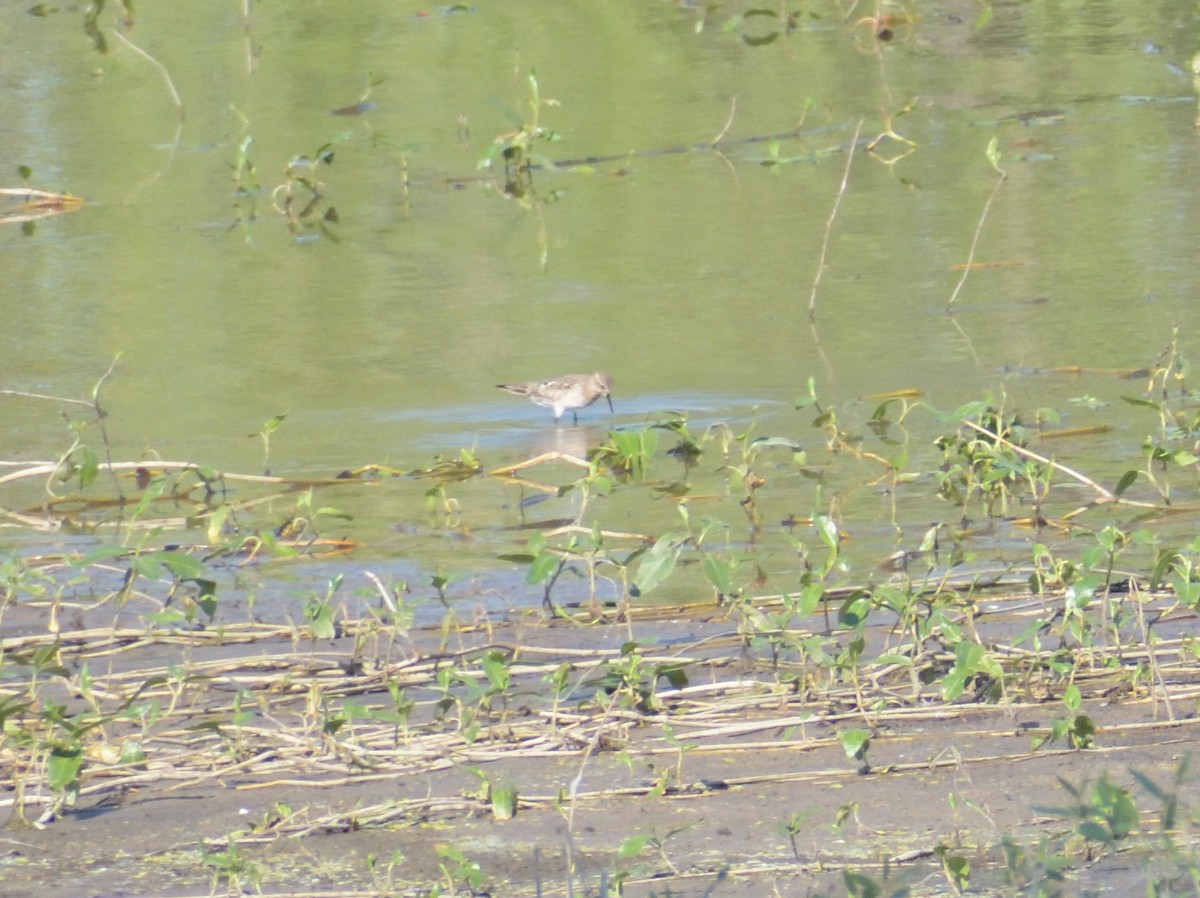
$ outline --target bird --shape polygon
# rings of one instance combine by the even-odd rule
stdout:
[[[590,374],[571,374],[532,382],[508,384],[496,384],[498,388],[514,394],[527,396],[537,405],[553,409],[556,424],[567,410],[571,411],[574,423],[577,424],[577,411],[592,404],[602,396],[606,399],[612,413],[611,391],[613,383],[611,376],[605,372],[597,372]]]

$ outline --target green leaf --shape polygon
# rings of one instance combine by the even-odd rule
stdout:
[[[816,529],[820,538],[827,548],[834,552],[838,547],[838,531],[836,522],[832,518],[822,515],[818,515],[814,517],[813,523],[814,529]]]
[[[673,571],[683,544],[688,537],[675,533],[665,533],[640,560],[634,583],[640,594],[645,594],[667,579]]]
[[[171,627],[177,625],[182,625],[187,622],[187,618],[183,611],[175,608],[169,608],[160,612],[153,612],[145,615],[141,618],[147,625],[165,627]]]
[[[79,482],[81,488],[85,488],[93,482],[98,474],[99,468],[98,458],[94,450],[89,446],[81,446],[79,457]]]
[[[1138,472],[1135,470],[1128,470],[1120,478],[1114,490],[1114,494],[1119,497],[1138,479]]]
[[[1093,746],[1096,728],[1094,723],[1088,715],[1079,714],[1074,719],[1068,734],[1072,747],[1080,749],[1086,749]]]
[[[636,835],[628,838],[622,842],[618,849],[617,858],[621,860],[627,859],[638,855],[643,849],[648,841],[648,837],[644,835]]]
[[[152,503],[163,495],[165,487],[165,478],[160,476],[153,479],[144,491],[143,494],[133,512],[133,518],[139,518]]]
[[[870,739],[870,731],[863,729],[848,729],[838,734],[847,757],[852,760],[864,760]]]
[[[504,821],[512,819],[517,814],[518,796],[515,786],[506,784],[497,786],[492,790],[491,800],[492,814],[495,820]]]
[[[729,594],[732,590],[732,574],[734,566],[730,561],[717,557],[710,553],[704,553],[702,560],[703,568],[706,576],[717,592],[723,595]]]
[[[795,452],[801,451],[802,447],[799,443],[793,440],[782,437],[761,437],[754,439],[751,443],[751,448],[756,449],[779,447],[785,448]]]
[[[81,767],[83,758],[82,749],[78,747],[66,748],[59,747],[52,751],[47,763],[48,784],[53,791],[62,791],[72,786]]]
[[[532,560],[525,579],[528,584],[540,584],[545,582],[552,576],[560,561],[557,555],[550,553],[543,553]]]
[[[1157,402],[1139,397],[1121,396],[1122,400],[1132,405],[1149,408],[1158,411],[1161,409],[1161,404]]]
[[[181,580],[195,580],[203,573],[203,568],[200,562],[192,556],[177,552],[163,551],[154,554],[166,569]]]
[[[1073,683],[1068,685],[1064,691],[1063,701],[1067,708],[1073,713],[1077,712],[1081,703],[1081,693],[1078,687]]]
[[[147,580],[155,580],[161,575],[162,567],[159,556],[163,553],[156,552],[145,555],[138,555],[131,559],[131,568],[133,572]]]
[[[1000,170],[999,165],[1001,155],[998,149],[998,142],[997,137],[993,135],[988,144],[986,150],[986,156],[992,167],[998,171]]]
[[[796,610],[800,615],[805,616],[814,613],[819,606],[824,594],[824,585],[818,582],[813,582],[805,586],[800,593],[796,605]]]
[[[130,740],[122,743],[120,754],[120,763],[127,764],[141,763],[147,760],[142,743],[136,740]]]
[[[217,585],[215,581],[203,578],[191,578],[188,582],[195,583],[200,592],[197,602],[205,612],[211,619],[215,614],[217,606],[217,601],[216,597]]]
[[[306,609],[306,616],[312,629],[313,637],[317,639],[332,639],[336,633],[333,624],[333,606],[326,602],[312,602]]]
[[[98,562],[111,560],[125,555],[128,550],[120,546],[101,546],[77,558],[71,559],[67,562],[73,567],[80,568],[86,568]]]
[[[950,876],[959,892],[963,892],[969,883],[970,865],[968,860],[961,856],[944,856],[943,861],[946,871]]]
[[[881,887],[867,875],[845,870],[843,874],[843,880],[849,898],[877,898],[881,893]]]
[[[508,688],[510,680],[506,659],[503,654],[497,651],[493,651],[486,654],[481,660],[481,665],[492,687],[501,693]]]

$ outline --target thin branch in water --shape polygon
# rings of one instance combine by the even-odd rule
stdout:
[[[827,251],[832,227],[843,197],[847,189],[849,172],[863,123],[861,118],[856,128],[848,149],[846,163],[838,192],[832,209],[825,226],[823,240],[817,268],[812,287],[808,312],[811,320],[815,314],[815,303],[819,284],[826,266]]]
[[[85,400],[73,399],[45,394],[34,393],[25,391],[4,389],[0,391],[0,396],[9,396],[57,402],[71,404],[81,405],[89,408],[93,408],[93,403]]]
[[[99,398],[101,389],[108,378],[112,375],[121,356],[119,351],[114,357],[109,367],[96,383],[92,392],[92,407],[99,427],[106,460],[117,494],[123,503],[124,497],[118,478],[112,468],[113,461],[111,447],[104,420],[107,414],[100,405]]]
[[[997,139],[993,136],[987,148],[987,157],[999,176],[986,201],[977,224],[962,274],[947,304],[948,311],[958,297],[970,273],[982,229],[990,208],[1001,186],[1007,178],[1007,173],[997,165],[1000,157],[997,149]]]
[[[728,118],[724,126],[718,134],[711,142],[711,145],[715,147],[724,137],[733,123],[736,112],[737,99],[736,96],[731,99],[731,106]]]
[[[110,28],[110,32],[134,51],[159,69],[163,76],[173,100],[179,111],[180,119],[184,118],[184,107],[168,70],[157,60],[139,47],[118,31]]]

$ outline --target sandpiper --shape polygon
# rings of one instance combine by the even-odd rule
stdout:
[[[498,388],[515,394],[528,396],[536,405],[552,408],[557,423],[565,411],[572,411],[573,420],[577,424],[577,411],[590,405],[602,396],[607,400],[611,411],[613,411],[611,399],[612,378],[607,372],[597,372],[590,374],[574,374],[533,382],[510,384],[497,384]]]

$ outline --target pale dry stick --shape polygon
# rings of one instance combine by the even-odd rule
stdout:
[[[247,74],[254,75],[255,59],[253,40],[254,24],[251,14],[251,0],[243,0],[242,9],[243,29],[245,33],[245,39]]]
[[[375,573],[370,571],[366,571],[365,575],[375,586],[379,594],[384,605],[392,614],[396,614],[398,610],[392,597]]]
[[[118,31],[110,28],[111,33],[139,55],[148,61],[157,68],[163,76],[173,100],[178,109],[181,122],[185,114],[183,104],[170,75],[165,66]]]
[[[724,137],[733,123],[736,112],[737,100],[736,96],[731,99],[731,106],[728,118],[724,126],[715,138],[711,142],[711,147],[716,147]]]
[[[975,423],[964,419],[960,423],[995,441],[1003,444],[1019,455],[1049,466],[1084,485],[1091,487],[1099,494],[1098,504],[1118,503],[1134,507],[1156,509],[1160,507],[1153,503],[1123,499],[1080,472],[1032,451],[1019,446]],[[1078,512],[1071,512],[1072,516]]]
[[[846,163],[836,198],[825,226],[822,245],[817,268],[812,287],[808,311],[810,320],[815,316],[815,303],[819,284],[826,266],[826,260],[828,247],[833,224],[841,202],[848,186],[848,178],[863,123],[861,118],[856,128],[848,149]]]
[[[490,476],[504,476],[533,467],[548,461],[560,460],[587,469],[591,467],[587,461],[576,456],[558,451],[549,451],[521,462],[498,468],[488,472]]]
[[[738,189],[738,195],[741,196],[741,183],[736,168],[728,157],[716,144],[711,146],[711,150],[720,160],[724,162],[733,178],[735,185]]]
[[[85,204],[85,199],[65,193],[55,193],[24,187],[22,188],[0,188],[0,197],[11,197],[17,200],[16,211],[0,212],[0,222],[10,224],[36,221],[80,208]]]
[[[578,772],[570,782],[568,792],[568,808],[566,818],[566,836],[574,841],[574,818],[580,787],[583,781],[585,772],[592,755],[599,752],[601,742],[609,728],[604,722],[610,719],[616,719],[612,713],[618,696],[614,693],[612,700],[607,708],[603,708],[603,714],[584,750]]]
[[[329,485],[348,482],[335,478],[291,478],[268,475],[254,475],[218,472],[219,479],[249,482],[296,485]],[[204,466],[191,462],[153,460],[138,462],[112,462],[100,466],[113,472],[124,470],[136,470],[140,468],[165,471],[174,470],[185,472],[189,470],[202,470]],[[61,463],[40,463],[0,477],[0,486],[15,481],[45,474],[53,474]]]
[[[958,297],[970,273],[982,229],[990,208],[1000,188],[1007,178],[1006,172],[998,166],[999,155],[995,150],[996,141],[993,136],[988,148],[988,154],[989,160],[997,172],[998,177],[986,201],[977,224],[962,274],[947,304],[946,310],[949,311]]]
[[[108,368],[98,380],[92,390],[92,409],[95,415],[105,453],[105,459],[108,465],[118,497],[124,498],[117,477],[111,470],[112,462],[111,446],[104,421],[106,414],[100,405],[100,392],[107,379],[112,375],[121,356],[119,351],[114,357]]]
[[[0,396],[13,396],[13,397],[52,401],[61,403],[81,405],[92,409],[93,404],[85,400],[74,399],[50,395],[17,390],[11,390],[5,389],[0,391]]]
[[[1139,590],[1135,580],[1131,580],[1131,596],[1134,600],[1135,616],[1142,635],[1142,641],[1145,646],[1151,672],[1152,679],[1157,680],[1162,692],[1162,698],[1167,710],[1168,717],[1173,723],[1176,719],[1174,714],[1169,695],[1169,690],[1162,671],[1151,635],[1151,626],[1146,623],[1143,603],[1139,600]],[[1157,709],[1159,697],[1153,687],[1149,691],[1155,718],[1157,719]]]
[[[49,201],[82,202],[80,198],[64,193],[55,193],[27,187],[20,188],[0,188],[0,196],[35,198]]]
[[[159,170],[136,185],[122,200],[122,205],[128,205],[146,186],[160,178],[168,169],[180,144],[185,115],[183,104],[167,69],[160,62],[133,43],[124,35],[114,29],[110,29],[111,33],[118,38],[134,51],[160,70],[179,113],[179,120],[170,144],[170,151],[164,164]]]
[[[972,340],[954,316],[950,316],[950,322],[957,331],[965,343],[975,363],[977,368],[983,368],[983,363],[975,348]]]
[[[544,532],[545,537],[552,537],[570,534],[585,536],[591,536],[594,532],[592,528],[577,524],[568,524]],[[624,531],[616,531],[601,529],[600,533],[604,538],[621,539],[629,539],[649,543],[654,542],[654,537],[648,535]]]

